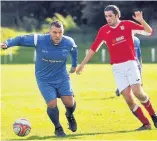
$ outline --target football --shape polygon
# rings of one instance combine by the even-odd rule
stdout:
[[[13,130],[16,135],[21,136],[21,137],[26,136],[30,133],[31,129],[31,127],[30,123],[27,119],[21,118],[19,119],[18,119],[14,122],[13,126]]]

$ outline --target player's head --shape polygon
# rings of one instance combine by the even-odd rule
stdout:
[[[55,44],[59,44],[62,39],[62,38],[64,31],[63,25],[62,22],[61,22],[57,20],[54,21],[50,24],[49,33],[51,36],[51,38]]]
[[[110,26],[116,26],[121,15],[121,13],[118,7],[114,5],[108,5],[104,10],[105,17],[107,22]]]

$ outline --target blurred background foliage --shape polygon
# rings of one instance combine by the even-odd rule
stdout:
[[[151,62],[151,48],[156,48],[156,57],[157,55],[157,11],[156,4],[157,6],[157,1],[1,1],[1,36],[0,41],[2,42],[9,38],[14,37],[19,35],[30,34],[35,32],[40,33],[47,33],[49,25],[53,20],[57,19],[63,22],[65,30],[65,34],[73,37],[79,48],[79,62],[84,58],[85,54],[85,50],[89,48],[93,41],[96,35],[99,28],[106,23],[104,16],[104,9],[107,5],[111,4],[115,4],[120,8],[121,12],[121,20],[125,19],[133,20],[132,15],[135,10],[143,11],[145,20],[154,28],[154,35],[150,37],[138,36],[141,40],[142,53],[143,57],[143,62]],[[5,51],[1,51],[1,63],[8,63],[12,64],[21,63],[33,63],[34,48],[23,48],[15,47],[17,48],[12,48]],[[101,63],[101,51],[99,51],[94,57],[91,61],[91,63]],[[4,56],[9,57],[10,52],[17,55],[13,56],[13,61],[3,61],[6,60]],[[109,56],[106,51],[106,63],[110,62],[109,61]],[[106,49],[105,45],[103,45],[102,48]],[[157,63],[157,57],[156,60]]]
[[[89,25],[93,27],[94,28],[98,28],[104,24],[105,23],[103,11],[104,7],[105,7],[110,4],[114,4],[118,6],[120,9],[122,13],[122,19],[132,19],[132,15],[135,10],[139,10],[143,11],[144,15],[144,18],[149,22],[153,19],[157,18],[157,7],[156,9],[157,2],[155,1],[2,1],[1,4],[1,25],[7,27],[17,28],[21,28],[27,30],[27,31],[40,30],[43,24],[47,18],[51,18],[55,16],[60,19],[63,19],[63,17],[67,17],[67,21],[70,15],[76,24],[80,26],[86,24],[84,25]],[[57,16],[56,13],[60,13]]]
[[[65,32],[68,31],[78,29],[78,26],[77,25],[73,19],[71,15],[68,15],[65,17],[62,15],[58,13],[55,13],[55,16],[51,18],[46,18],[46,19],[43,24],[42,23],[41,30],[40,30],[43,34],[43,32],[47,32],[50,24],[52,23],[52,21],[56,20],[60,20],[62,22],[64,26]]]

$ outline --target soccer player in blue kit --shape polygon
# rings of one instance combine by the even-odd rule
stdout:
[[[138,63],[138,67],[141,74],[142,72],[142,57],[140,45],[140,42],[139,37],[138,39],[135,35],[134,37],[134,47],[136,56],[136,60]]]
[[[63,25],[60,21],[56,20],[51,23],[48,34],[35,34],[20,36],[16,36],[18,37],[8,39],[6,42],[1,44],[1,48],[6,49],[13,46],[20,46],[35,47],[37,56],[36,54],[35,71],[36,79],[39,89],[47,104],[47,113],[50,119],[54,125],[55,127],[55,135],[59,137],[62,137],[66,135],[64,132],[63,128],[59,120],[59,111],[57,105],[57,98],[61,98],[62,101],[65,106],[66,110],[66,117],[68,121],[69,127],[69,129],[74,133],[77,129],[77,124],[73,114],[74,110],[75,112],[76,104],[69,76],[66,69],[66,62],[68,54],[72,55],[71,56],[72,62],[72,66],[70,72],[70,73],[74,73],[76,69],[77,63],[77,59],[78,55],[77,46],[74,41],[71,37],[65,36],[63,35],[64,31]]]
[[[136,60],[138,65],[138,67],[142,78],[142,73],[141,75],[142,71],[142,57],[141,53],[140,42],[139,37],[138,39],[135,35],[134,37],[134,47],[136,56]],[[116,95],[119,96],[120,96],[120,93],[118,89],[116,91]],[[142,83],[142,85],[143,85],[143,84]]]

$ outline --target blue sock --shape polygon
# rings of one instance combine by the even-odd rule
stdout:
[[[66,112],[67,116],[71,116],[75,110],[76,108],[76,101],[72,107],[66,107]]]
[[[50,108],[48,107],[47,109],[47,113],[49,117],[53,124],[54,124],[55,128],[61,127],[61,125],[59,121],[59,111],[57,106],[54,108]]]

